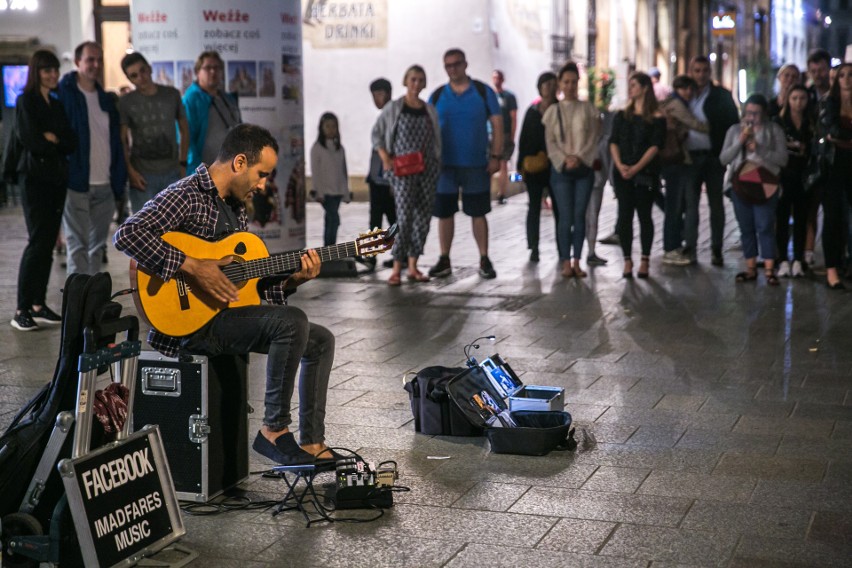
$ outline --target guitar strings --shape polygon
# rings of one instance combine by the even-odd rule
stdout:
[[[233,283],[283,272],[294,271],[300,267],[301,257],[306,251],[299,251],[283,253],[241,263],[236,262],[222,268],[223,272]],[[324,262],[355,255],[357,250],[355,241],[328,246],[317,249],[321,262]]]

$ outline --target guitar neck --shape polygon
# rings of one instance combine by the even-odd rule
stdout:
[[[231,281],[237,282],[257,278],[261,278],[277,274],[298,272],[301,267],[301,257],[307,250],[300,250],[281,253],[239,264],[233,264],[225,268],[224,271]],[[321,262],[326,262],[354,256],[358,253],[355,240],[316,249]]]

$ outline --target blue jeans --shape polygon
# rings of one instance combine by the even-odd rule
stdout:
[[[731,196],[735,213],[741,232],[741,240],[744,258],[749,259],[756,258],[759,254],[764,259],[772,260],[776,258],[776,241],[775,233],[776,211],[778,196],[777,192],[766,203],[759,205],[754,205],[744,201],[737,195],[736,191],[732,191]]]
[[[328,246],[336,244],[337,240],[337,233],[340,225],[339,208],[342,200],[342,196],[330,196],[328,195],[323,198],[322,206],[325,212],[324,225],[324,246]]]
[[[335,342],[333,334],[324,327],[309,322],[303,311],[291,306],[263,305],[232,308],[222,311],[197,332],[183,339],[180,348],[190,353],[208,355],[258,353],[267,354],[265,406],[263,424],[273,431],[281,431],[292,423],[290,408],[296,381],[296,375],[301,363],[301,373],[299,379],[299,422],[300,440],[302,444],[323,443],[328,383],[334,356]]]
[[[94,275],[101,271],[104,249],[106,248],[110,225],[116,208],[114,194],[109,184],[103,185],[90,185],[88,192],[67,191],[63,215],[63,226],[66,238],[67,254],[67,274],[76,273]]]
[[[588,174],[581,177],[574,177],[564,172],[558,172],[551,167],[551,181],[552,197],[559,211],[559,218],[557,226],[557,237],[561,260],[570,260],[573,254],[573,259],[580,259],[585,233],[585,224],[586,210],[589,202],[594,176],[594,172],[590,170]]]
[[[161,191],[182,177],[180,170],[175,170],[171,172],[155,173],[141,173],[146,182],[146,188],[142,190],[132,187],[128,189],[131,210],[134,214],[143,208],[146,202],[152,199]]]
[[[674,164],[664,166],[661,173],[665,183],[665,197],[663,237],[663,246],[665,253],[681,248],[683,241],[683,218],[686,187],[688,180],[690,164]]]

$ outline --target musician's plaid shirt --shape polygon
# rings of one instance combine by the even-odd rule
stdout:
[[[181,231],[206,240],[213,240],[219,213],[216,200],[218,192],[210,177],[206,166],[202,163],[193,174],[171,185],[146,204],[144,208],[126,220],[119,228],[114,237],[115,247],[134,259],[147,270],[166,281],[173,277],[185,260],[186,254],[159,238],[165,233],[171,231]],[[153,329],[149,332],[148,341],[153,348],[169,357],[176,357],[182,339],[163,334]],[[285,282],[278,282],[259,290],[261,297],[272,304],[286,304],[286,299],[296,289],[285,290]],[[241,203],[238,210],[239,230],[246,231],[248,224],[245,208]]]

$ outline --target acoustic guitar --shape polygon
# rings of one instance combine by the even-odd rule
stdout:
[[[201,259],[232,259],[231,264],[220,267],[228,279],[237,286],[239,298],[236,302],[224,303],[212,297],[198,286],[194,286],[190,276],[179,270],[170,281],[165,281],[131,260],[130,277],[137,309],[153,328],[167,335],[181,337],[194,333],[221,311],[227,308],[261,304],[261,300],[256,284],[262,278],[272,276],[287,276],[300,270],[302,256],[307,250],[293,251],[270,255],[265,244],[257,235],[247,232],[238,232],[212,242],[181,232],[167,232],[160,238],[189,256]],[[325,262],[358,255],[368,257],[390,249],[397,231],[396,224],[387,229],[371,231],[352,241],[316,249],[321,261]]]

